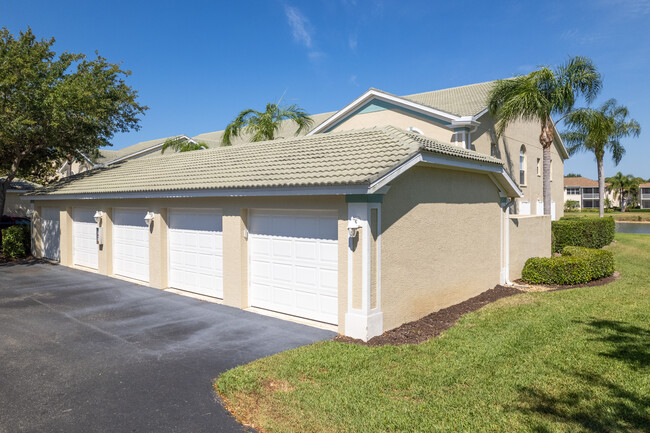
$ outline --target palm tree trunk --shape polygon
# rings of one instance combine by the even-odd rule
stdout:
[[[604,205],[605,189],[604,172],[603,161],[602,157],[597,159],[598,171],[599,198],[599,214],[600,218],[604,218]]]
[[[551,155],[550,146],[543,146],[543,191],[544,211],[544,215],[551,215],[551,190],[550,173]]]
[[[543,149],[543,187],[544,215],[551,215],[551,175],[550,171],[551,159],[551,148],[554,139],[553,132],[553,123],[549,117],[542,125],[542,131],[539,139]]]
[[[8,190],[10,185],[13,178],[6,177],[4,181],[5,182],[0,183],[0,216],[4,215],[4,210],[6,201],[7,191]]]

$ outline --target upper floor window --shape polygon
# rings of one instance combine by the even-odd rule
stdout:
[[[536,165],[536,172],[537,176],[541,176],[541,162],[540,158],[537,158]]]
[[[580,188],[578,187],[567,187],[567,194],[572,195],[579,195],[580,193]]]
[[[520,173],[520,177],[519,181],[520,185],[526,185],[526,149],[524,145],[522,145],[520,149],[520,161],[519,159],[520,167],[519,169]]]

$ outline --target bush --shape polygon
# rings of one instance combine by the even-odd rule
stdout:
[[[553,251],[558,252],[562,251],[565,246],[577,246],[589,248],[601,248],[609,244],[613,241],[615,232],[615,223],[612,217],[598,218],[587,217],[581,218],[563,218],[558,221],[552,221]]]
[[[2,233],[2,251],[5,256],[13,258],[21,258],[26,257],[30,254],[31,248],[31,244],[30,225],[15,225],[3,230]]]
[[[568,285],[581,284],[609,276],[614,273],[614,261],[613,254],[609,251],[579,247],[568,246],[563,249],[562,256],[558,257],[544,258],[537,257],[528,259],[522,272],[522,281],[533,284],[545,284]]]

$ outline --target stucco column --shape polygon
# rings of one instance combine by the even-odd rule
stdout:
[[[72,232],[73,228],[72,219],[72,215],[73,207],[68,207],[60,211],[60,264],[66,266],[73,266],[73,237]]]
[[[154,214],[154,218],[149,227],[149,285],[154,288],[163,289],[168,288],[168,261],[167,256],[168,252],[167,243],[167,208],[155,208],[151,210]]]
[[[99,222],[98,226],[102,231],[102,244],[98,246],[98,272],[104,275],[112,275],[112,208],[101,208],[102,216]]]
[[[224,304],[239,308],[248,308],[248,258],[247,241],[244,235],[247,228],[248,210],[233,206],[225,208],[223,213],[222,226],[223,252],[223,298]]]
[[[355,237],[348,239],[348,310],[345,316],[345,335],[367,341],[371,338],[383,333],[383,314],[381,310],[381,253],[380,238],[381,196],[348,196],[348,220],[354,219],[359,223],[360,227]]]

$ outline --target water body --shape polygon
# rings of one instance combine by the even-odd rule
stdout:
[[[650,223],[634,223],[620,222],[616,222],[616,233],[627,233],[646,234],[650,234]]]

